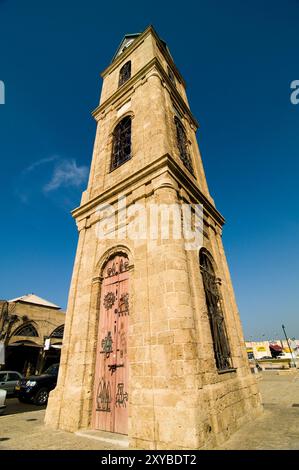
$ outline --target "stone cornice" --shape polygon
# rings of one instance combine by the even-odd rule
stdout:
[[[225,222],[223,216],[219,213],[215,207],[201,191],[198,187],[195,179],[187,174],[179,165],[169,154],[166,154],[152,162],[138,172],[128,177],[126,180],[116,184],[74,210],[72,214],[75,219],[83,218],[91,211],[100,204],[106,203],[120,194],[128,193],[129,194],[134,185],[138,184],[140,186],[146,183],[150,177],[152,178],[166,171],[168,171],[174,178],[184,189],[191,197],[195,201],[197,201],[203,205],[206,212],[214,219],[216,223],[222,227]]]
[[[187,193],[193,197],[193,199],[197,201],[202,204],[205,211],[222,227],[225,223],[225,219],[212,203],[202,192],[199,188],[197,182],[194,178],[187,175],[187,171],[183,170],[173,158],[168,154],[169,165],[169,169],[173,177],[174,177],[178,184],[182,186]]]
[[[170,88],[170,94],[171,96],[177,103],[189,117],[196,129],[199,127],[199,123],[193,115],[189,107],[183,99],[175,86],[170,79],[168,75],[161,64],[157,58],[157,62],[156,64],[157,68],[161,74],[164,81]]]
[[[134,75],[123,85],[120,87],[110,96],[92,112],[92,116],[96,119],[98,115],[102,113],[107,107],[112,105],[121,98],[129,92],[134,90],[134,86],[138,80],[140,80],[144,75],[146,73],[152,68],[155,62],[155,58],[154,58]]]
[[[96,207],[97,205],[107,201],[116,196],[127,191],[132,186],[139,182],[140,185],[144,184],[142,180],[148,176],[153,174],[157,171],[164,167],[166,160],[164,155],[153,162],[150,163],[145,167],[138,172],[133,174],[124,180],[116,184],[103,192],[99,195],[77,208],[72,211],[73,218],[77,218]]]
[[[142,79],[150,70],[155,69],[160,73],[161,77],[160,76],[161,81],[167,83],[171,91],[170,93],[171,95],[187,115],[192,122],[196,129],[199,127],[198,121],[196,120],[188,106],[181,96],[180,94],[169,78],[158,58],[155,57],[149,62],[132,77],[128,82],[118,89],[108,98],[92,112],[92,116],[97,120],[98,116],[105,110],[119,100],[124,96],[128,95],[128,93],[134,91],[134,87],[138,81]]]

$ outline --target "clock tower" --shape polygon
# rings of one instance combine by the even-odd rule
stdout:
[[[50,426],[70,431],[90,429],[127,435],[131,448],[150,449],[207,449],[221,443],[241,425],[261,412],[260,397],[255,379],[250,370],[238,311],[222,242],[223,217],[217,210],[208,188],[196,137],[198,124],[189,107],[184,80],[177,68],[166,44],[150,25],[143,33],[125,35],[110,65],[102,72],[103,82],[100,103],[93,113],[97,127],[88,185],[78,208],[72,211],[80,233],[69,296],[58,384],[50,396],[45,422]],[[186,244],[186,231],[180,230],[188,220],[196,243]],[[162,208],[164,212],[155,218],[147,216]]]

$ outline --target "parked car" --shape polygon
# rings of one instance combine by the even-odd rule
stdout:
[[[8,396],[14,395],[15,391],[15,387],[18,381],[22,379],[23,375],[16,371],[0,371],[0,389],[6,390]]]
[[[5,403],[6,396],[7,394],[6,390],[0,389],[0,415],[2,414],[6,406]]]
[[[20,402],[27,403],[33,403],[39,406],[45,405],[47,403],[50,391],[56,387],[58,372],[59,368],[59,364],[52,364],[42,375],[33,375],[26,378],[21,379],[15,388],[16,394]]]

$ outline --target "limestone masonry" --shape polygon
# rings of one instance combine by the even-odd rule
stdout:
[[[204,449],[219,445],[244,423],[262,413],[260,397],[254,375],[250,372],[240,320],[221,237],[224,220],[210,196],[196,139],[197,123],[189,108],[184,81],[176,67],[166,45],[151,26],[142,33],[126,35],[111,63],[102,74],[103,82],[100,104],[93,113],[97,127],[88,187],[82,196],[81,205],[72,212],[80,232],[68,303],[58,384],[50,396],[46,417],[46,425],[69,431],[90,428],[128,434],[130,448],[142,449]],[[99,205],[109,204],[117,208],[118,196],[125,196],[129,209],[141,203],[147,208],[152,204],[201,204],[203,208],[203,247],[199,250],[186,250],[183,239],[105,239],[98,237],[96,228],[100,218]],[[122,223],[126,227],[135,217],[131,215]]]

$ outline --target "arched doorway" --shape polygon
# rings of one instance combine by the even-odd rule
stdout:
[[[129,308],[129,261],[125,255],[115,255],[106,265],[104,269],[101,290],[99,324],[96,361],[93,409],[93,428],[106,431],[127,434],[128,430],[128,364],[127,343]]]

